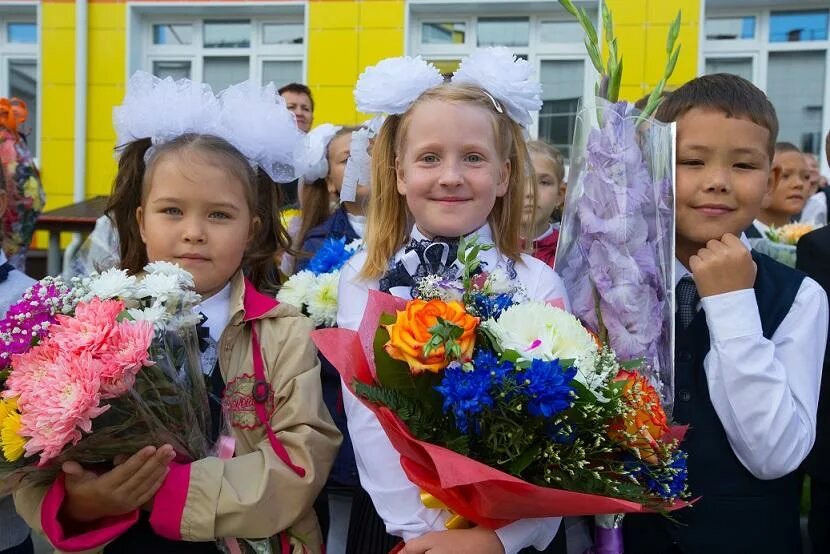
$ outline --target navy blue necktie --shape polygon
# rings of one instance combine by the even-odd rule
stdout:
[[[676,287],[677,302],[679,319],[681,324],[684,329],[688,327],[694,318],[697,312],[697,305],[700,300],[694,281],[691,276],[688,275],[681,278]]]

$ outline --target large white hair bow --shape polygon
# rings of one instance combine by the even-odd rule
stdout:
[[[325,123],[316,127],[305,135],[299,149],[295,155],[295,162],[297,173],[301,175],[307,184],[326,177],[329,171],[328,158],[328,147],[332,139],[343,127]]]
[[[224,139],[240,151],[252,165],[261,167],[273,181],[286,182],[295,179],[294,154],[303,136],[297,128],[294,118],[272,84],[262,87],[249,81],[234,85],[215,95],[209,85],[184,79],[174,80],[169,77],[161,79],[146,72],[137,72],[129,79],[124,102],[114,109],[114,122],[119,145],[143,138],[150,138],[153,145],[160,145],[186,133],[213,135]]]
[[[540,83],[533,78],[533,70],[527,61],[516,56],[508,49],[503,47],[479,48],[462,61],[452,79],[452,83],[468,83],[485,90],[496,102],[497,109],[503,106],[508,116],[526,129],[532,122],[531,112],[539,110],[542,105],[541,96],[542,88]],[[402,114],[427,90],[442,83],[443,77],[435,66],[419,57],[399,57],[386,59],[364,71],[358,80],[354,93],[358,109],[362,112],[374,114]]]

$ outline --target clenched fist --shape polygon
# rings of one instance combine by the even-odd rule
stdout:
[[[725,234],[721,240],[711,240],[689,260],[689,266],[700,297],[702,298],[739,290],[752,288],[754,284],[757,268],[748,249],[737,237],[731,234]]]

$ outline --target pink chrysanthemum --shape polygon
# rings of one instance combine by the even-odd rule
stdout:
[[[116,318],[124,310],[124,303],[119,300],[101,300],[96,297],[87,302],[77,304],[74,317],[57,315],[57,325],[50,328],[50,339],[57,343],[63,350],[76,352],[87,351],[95,352],[105,345],[117,323]]]
[[[134,385],[137,373],[144,367],[152,364],[148,351],[154,335],[153,323],[149,321],[141,321],[131,322],[125,321],[118,324],[111,334],[107,343],[100,353],[100,359],[102,363],[101,384],[102,398],[114,398],[122,395]]]
[[[60,348],[50,340],[46,340],[22,354],[13,356],[12,361],[14,369],[10,374],[5,384],[6,389],[2,394],[4,398],[20,397],[18,404],[21,410],[27,410],[32,400],[38,396],[43,388],[43,382],[51,374],[61,371],[59,358]]]
[[[26,445],[26,455],[31,456],[40,452],[40,467],[56,456],[69,444],[76,444],[83,435],[92,431],[92,420],[104,413],[110,406],[100,404],[100,375],[102,371],[101,361],[96,359],[88,352],[77,354],[58,350],[53,369],[41,379],[39,388],[31,391],[32,398],[27,399],[26,406],[21,402],[21,435],[30,438]]]

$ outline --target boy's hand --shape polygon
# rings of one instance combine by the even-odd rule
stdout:
[[[62,514],[72,521],[80,523],[90,522],[104,517],[120,515],[131,512],[150,501],[163,483],[168,471],[168,466],[175,456],[174,449],[169,444],[157,449],[152,446],[145,447],[110,471],[100,475],[86,470],[76,462],[65,462],[61,468],[65,474],[66,499],[62,509]]]
[[[702,298],[739,290],[753,288],[757,269],[748,249],[737,237],[731,234],[725,234],[721,240],[711,240],[689,260],[690,269],[700,297]]]
[[[494,531],[481,527],[476,527],[469,529],[432,532],[407,542],[400,554],[504,554],[504,548],[498,536]]]

